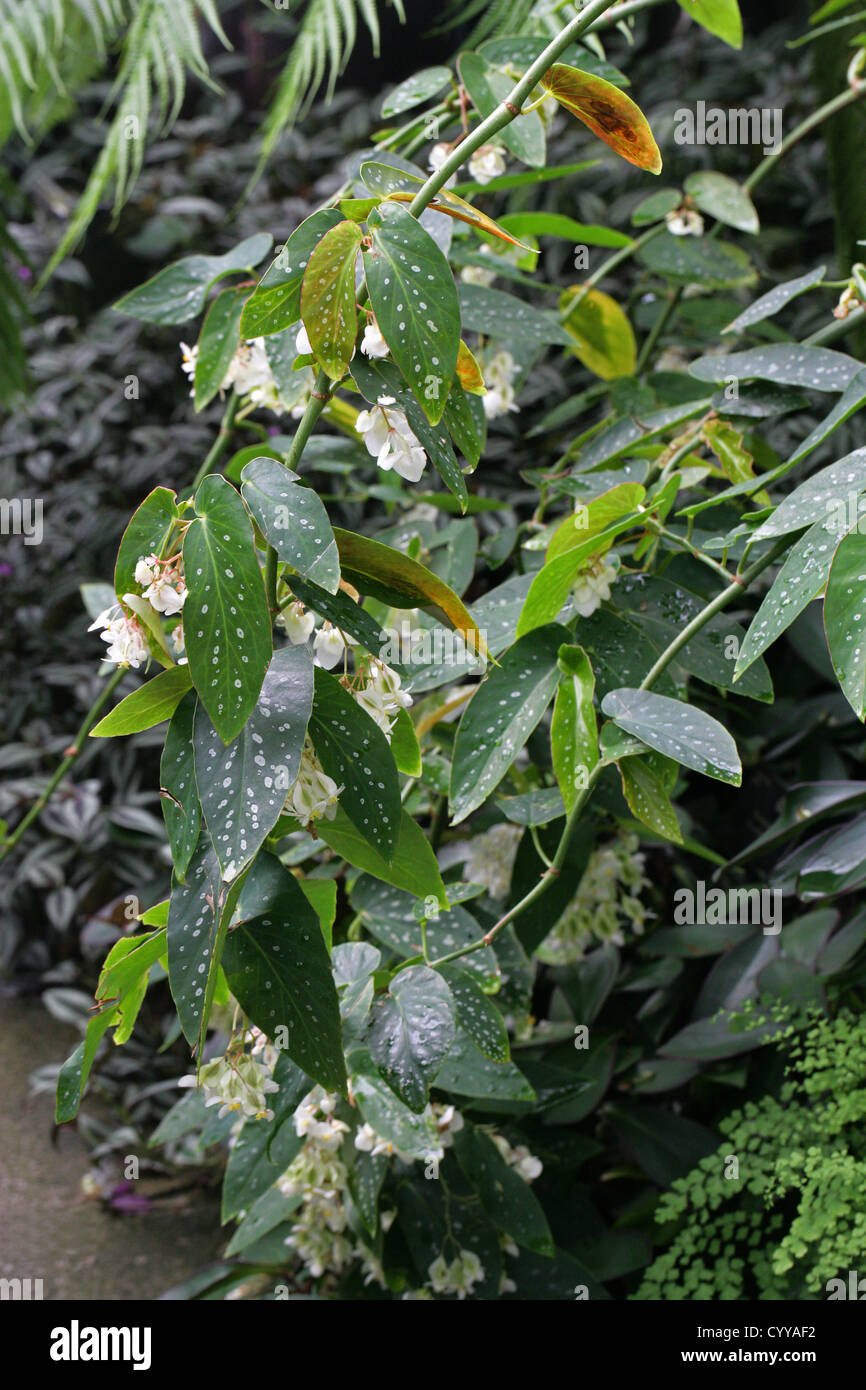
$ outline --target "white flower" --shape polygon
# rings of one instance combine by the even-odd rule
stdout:
[[[198,355],[198,345],[191,346],[181,341],[180,346],[182,354],[182,369],[191,381],[194,379],[196,364]],[[190,395],[194,395],[194,390],[190,390]]]
[[[469,171],[471,178],[477,182],[485,184],[505,172],[506,166],[504,155],[502,149],[496,145],[487,144],[480,147],[471,157],[469,163]]]
[[[282,611],[279,617],[279,622],[283,625],[292,644],[297,645],[307,642],[315,626],[315,615],[304,607],[300,601],[295,601]]]
[[[419,441],[409,426],[405,413],[392,407],[394,402],[392,397],[382,396],[374,408],[359,412],[355,424],[355,430],[364,437],[364,442],[368,452],[376,458],[378,466],[385,471],[393,469],[407,481],[418,482],[426,466],[426,455]]]
[[[329,670],[336,666],[343,657],[346,649],[344,640],[339,630],[326,621],[321,629],[317,632],[314,642],[315,663],[324,669]]]
[[[355,1148],[362,1152],[370,1153],[373,1157],[381,1155],[392,1156],[396,1151],[391,1141],[381,1138],[369,1124],[365,1123],[359,1127],[355,1134],[354,1143]]]
[[[428,159],[428,167],[431,172],[438,173],[452,153],[452,147],[446,143],[440,142],[432,147]],[[457,180],[456,172],[449,177],[443,187],[447,188],[453,186]]]
[[[286,810],[297,816],[303,825],[308,826],[318,819],[334,820],[339,795],[343,789],[324,773],[311,746],[307,741],[302,754],[298,776],[290,791],[286,801]]]
[[[484,362],[482,370],[487,390],[482,399],[486,418],[490,420],[509,412],[518,410],[512,383],[517,369],[512,355],[506,351],[500,351]]]
[[[449,1265],[441,1254],[428,1268],[429,1286],[437,1293],[456,1293],[461,1301],[472,1292],[474,1284],[483,1280],[486,1274],[477,1255],[470,1250],[461,1249],[457,1257]]]
[[[465,283],[487,287],[491,285],[496,277],[495,272],[480,266],[470,266],[462,267],[460,274],[461,280]]]
[[[158,572],[159,558],[155,555],[139,558],[135,567],[134,576],[136,583],[143,588],[153,583]]]
[[[174,652],[179,659],[179,664],[187,664],[187,659],[185,655],[185,641],[183,623],[182,621],[175,626],[171,633],[171,641]]]
[[[230,362],[220,386],[221,394],[233,387],[239,396],[247,397],[250,403],[282,413],[283,407],[273,377],[267,355],[264,337],[241,342]],[[198,356],[198,347],[181,343],[182,369],[193,383]],[[189,392],[194,396],[194,384]]]
[[[572,591],[574,604],[581,617],[589,617],[599,608],[602,602],[610,598],[611,584],[617,579],[618,569],[604,557],[598,557],[590,562],[586,567],[579,572]]]
[[[529,1148],[521,1144],[513,1149],[503,1135],[495,1133],[491,1135],[493,1142],[506,1162],[528,1183],[532,1181],[539,1176],[543,1170],[543,1166],[540,1160],[530,1152]]]
[[[102,640],[109,644],[104,660],[115,664],[137,668],[148,660],[149,654],[144,628],[137,618],[125,616],[119,604],[102,612],[88,628],[88,632],[103,629],[100,633]]]
[[[205,1106],[220,1105],[219,1117],[238,1110],[246,1117],[261,1119],[273,1119],[273,1111],[266,1106],[265,1095],[279,1092],[279,1087],[268,1075],[266,1068],[250,1055],[241,1052],[227,1054],[201,1067],[199,1079],[206,1096]],[[193,1087],[197,1085],[196,1076],[185,1076],[177,1083],[182,1087]]]
[[[672,234],[679,237],[690,236],[702,236],[704,232],[704,221],[699,212],[685,208],[674,209],[666,215],[667,230]]]
[[[296,337],[296,351],[299,356],[312,354],[313,351],[307,331],[306,327],[302,323]]]
[[[162,574],[157,576],[144,592],[143,596],[157,612],[169,616],[173,616],[182,610],[189,591],[181,580],[173,583],[167,574]]]
[[[366,326],[361,345],[361,352],[371,359],[379,359],[388,356],[390,350],[382,335],[376,320],[372,319]]]
[[[413,703],[411,695],[401,689],[401,679],[398,673],[378,659],[372,659],[369,664],[369,673],[367,682],[364,687],[354,692],[356,701],[374,720],[389,738],[395,717],[400,708],[409,708]]]

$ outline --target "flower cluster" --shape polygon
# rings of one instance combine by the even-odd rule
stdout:
[[[543,1170],[542,1161],[532,1154],[527,1146],[523,1145],[512,1147],[502,1135],[492,1134],[492,1140],[503,1158],[526,1182],[530,1183],[540,1176]]]
[[[412,697],[401,689],[401,679],[398,673],[381,660],[371,658],[365,663],[366,683],[353,692],[356,701],[383,731],[389,740],[394,721],[401,708],[410,708],[413,702]]]
[[[273,1119],[273,1111],[267,1106],[266,1095],[278,1092],[279,1088],[270,1076],[270,1067],[244,1051],[233,1049],[201,1068],[198,1081],[194,1075],[183,1076],[178,1083],[180,1087],[194,1087],[200,1082],[204,1089],[206,1106],[220,1105],[219,1117],[232,1112],[240,1112],[242,1116],[269,1120]]]
[[[264,337],[241,342],[230,362],[220,386],[221,393],[233,388],[240,398],[245,398],[249,404],[281,413],[284,408],[268,361]],[[190,346],[181,341],[182,369],[189,379],[194,382],[199,346]],[[194,384],[189,395],[194,395]]]
[[[469,160],[469,176],[478,183],[485,184],[504,173],[506,169],[504,151],[500,146],[493,144],[484,144],[474,151]],[[428,168],[434,173],[439,172],[452,153],[453,146],[440,141],[432,147],[428,159]],[[450,187],[456,180],[456,174],[451,174],[444,187]]]
[[[276,1183],[284,1197],[301,1197],[298,1215],[285,1244],[301,1259],[310,1277],[319,1278],[327,1272],[340,1273],[360,1252],[346,1233],[349,1218],[342,1198],[348,1184],[348,1171],[338,1152],[349,1126],[335,1117],[336,1098],[318,1086],[306,1096],[295,1112],[294,1123],[296,1134],[304,1139],[304,1147]]]
[[[101,629],[100,637],[109,644],[104,660],[119,665],[137,668],[146,662],[150,655],[143,626],[136,617],[126,615],[118,603],[102,611],[89,627],[88,632]]]
[[[164,561],[155,554],[139,558],[134,571],[135,582],[144,589],[142,596],[158,614],[173,617],[182,610],[188,593],[183,574],[183,563],[180,554]]]
[[[486,418],[492,420],[504,414],[518,411],[513,383],[517,368],[512,355],[506,351],[499,351],[484,362],[482,370],[487,389],[482,401]]]
[[[393,470],[409,482],[416,482],[420,480],[427,461],[426,453],[409,425],[405,412],[395,408],[395,398],[384,395],[379,397],[377,405],[370,409],[359,412],[355,424],[355,429],[363,438],[366,449],[376,460],[379,467],[386,471]]]
[[[591,559],[578,573],[572,591],[573,601],[578,614],[583,617],[590,617],[611,595],[611,585],[617,578],[618,568],[607,555]]]
[[[336,814],[339,794],[343,790],[322,769],[309,738],[307,738],[302,753],[298,775],[288,794],[285,805],[288,812],[295,815],[306,828],[319,819],[333,820]]]
[[[449,1263],[442,1254],[431,1263],[428,1270],[429,1286],[434,1293],[447,1294],[457,1294],[458,1299],[462,1301],[466,1296],[471,1294],[474,1286],[485,1278],[485,1272],[477,1255],[468,1249],[460,1249],[455,1259]]]
[[[551,964],[566,964],[580,959],[594,942],[609,942],[621,946],[625,944],[624,932],[628,926],[637,936],[643,933],[648,911],[641,899],[641,892],[650,885],[644,874],[645,857],[639,850],[639,841],[635,835],[625,834],[592,852],[575,897],[537,952],[540,959]]]
[[[704,232],[704,219],[697,211],[685,207],[681,207],[669,212],[666,216],[667,230],[672,234],[679,237],[692,236],[701,237]]]

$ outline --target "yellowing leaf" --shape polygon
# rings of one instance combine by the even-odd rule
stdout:
[[[362,237],[361,230],[356,223],[346,220],[331,228],[318,243],[309,258],[301,289],[301,316],[317,359],[331,380],[339,380],[346,371],[354,349],[357,330],[357,315],[355,291],[355,264]]]
[[[556,63],[543,75],[542,85],[553,97],[618,154],[633,164],[655,174],[662,172],[662,158],[648,122],[639,107],[622,91],[604,79],[561,63]]]
[[[471,394],[482,395],[486,394],[486,388],[480,368],[474,356],[465,343],[461,340],[459,345],[456,372],[459,381],[464,390]]]
[[[564,311],[573,302],[563,325],[574,341],[573,352],[590,371],[604,380],[633,375],[636,364],[636,340],[630,321],[615,300],[606,294],[594,288],[573,287],[565,291],[560,299],[560,309]]]

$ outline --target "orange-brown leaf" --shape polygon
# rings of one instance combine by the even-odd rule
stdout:
[[[595,134],[618,154],[631,163],[654,174],[660,173],[662,166],[661,155],[649,124],[640,108],[621,90],[600,77],[557,62],[542,77],[542,86],[562,105],[592,130]]]

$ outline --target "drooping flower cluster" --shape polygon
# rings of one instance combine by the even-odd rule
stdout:
[[[295,1112],[294,1123],[296,1134],[304,1139],[304,1146],[276,1184],[285,1197],[301,1197],[298,1214],[286,1243],[300,1258],[311,1277],[318,1278],[327,1273],[339,1273],[360,1253],[347,1233],[348,1217],[343,1198],[348,1182],[348,1171],[338,1152],[349,1127],[333,1115],[337,1099],[318,1086],[306,1096]]]
[[[181,555],[162,560],[155,554],[139,558],[134,571],[135,582],[143,588],[142,596],[158,614],[173,616],[182,610],[188,593],[183,574],[183,564]]]
[[[626,930],[641,935],[649,912],[640,895],[650,884],[644,873],[645,856],[639,852],[639,840],[634,834],[623,834],[613,841],[593,851],[574,899],[537,951],[538,957],[549,964],[566,964],[580,959],[592,945],[603,942],[624,946]]]
[[[104,660],[118,665],[138,668],[148,660],[149,654],[144,626],[133,616],[127,616],[118,603],[102,611],[89,627],[88,631],[100,630],[101,639],[109,644]]]
[[[394,721],[401,708],[410,708],[413,702],[412,697],[401,689],[401,676],[380,659],[371,658],[365,663],[366,683],[353,691],[356,702],[364,709],[381,729],[389,740]]]
[[[493,898],[503,898],[509,890],[514,862],[523,831],[521,826],[502,823],[474,837],[469,843],[463,872],[467,880],[484,886]]]
[[[243,1117],[269,1120],[273,1119],[273,1111],[268,1107],[266,1096],[278,1092],[279,1088],[270,1075],[270,1066],[241,1049],[232,1048],[225,1054],[202,1067],[198,1079],[205,1092],[205,1106],[220,1105],[219,1117],[238,1111]],[[179,1087],[194,1087],[199,1083],[193,1074],[179,1079]]]
[[[601,556],[591,559],[579,572],[574,583],[572,592],[575,608],[580,616],[589,618],[611,595],[611,586],[618,576],[618,569],[608,556]]]
[[[512,355],[506,351],[499,351],[483,363],[482,371],[487,390],[482,400],[486,418],[492,420],[510,412],[518,411],[513,383],[517,368]]]
[[[354,428],[363,438],[368,453],[375,457],[379,467],[385,471],[393,470],[409,482],[420,481],[428,457],[412,429],[403,410],[395,409],[395,398],[384,394],[379,398],[376,406],[358,413]]]
[[[460,1301],[472,1293],[475,1284],[481,1282],[485,1277],[485,1271],[477,1255],[470,1250],[461,1248],[455,1258],[449,1263],[443,1255],[438,1256],[430,1265],[428,1270],[429,1286],[434,1293],[446,1294],[456,1294]]]
[[[268,359],[264,337],[241,342],[231,360],[220,386],[221,393],[233,388],[239,397],[253,405],[280,413],[284,410]],[[189,379],[194,382],[199,346],[190,346],[182,342],[180,346],[182,354],[182,369]],[[194,395],[195,389],[193,384],[189,395]]]
[[[286,810],[297,817],[303,826],[308,827],[321,819],[333,820],[336,814],[339,796],[343,788],[324,772],[308,737],[302,752],[298,775],[289,792],[286,801]]]
[[[672,234],[679,237],[692,236],[701,237],[704,232],[704,219],[696,210],[684,207],[680,207],[667,214],[666,219],[667,230]]]

